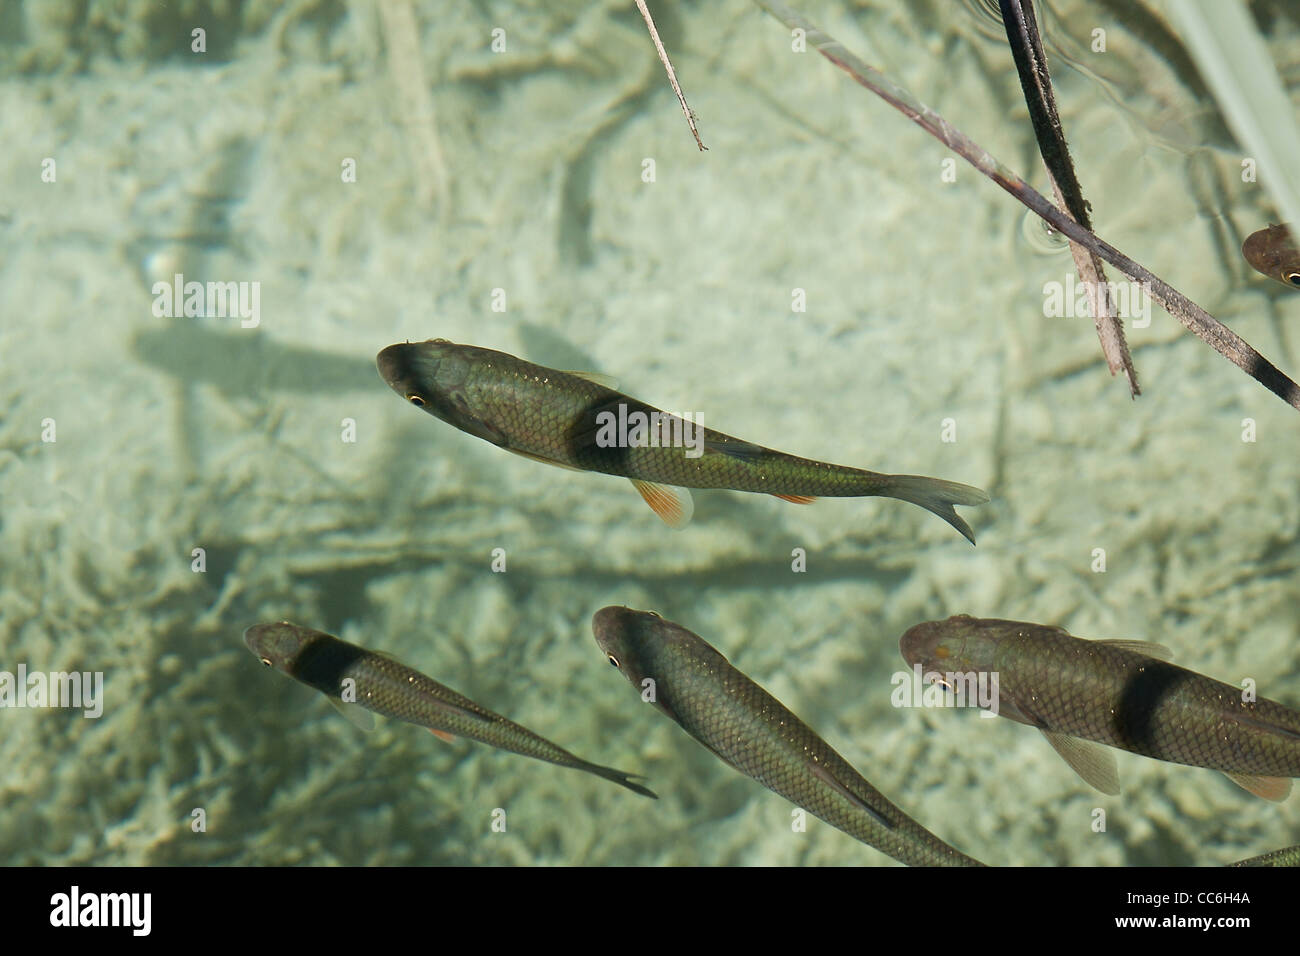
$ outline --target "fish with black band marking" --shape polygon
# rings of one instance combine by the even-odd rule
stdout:
[[[1300,711],[1265,698],[1247,699],[1243,690],[1168,662],[1170,651],[1159,645],[1133,640],[1084,640],[1054,626],[960,615],[942,621],[926,622],[910,628],[900,639],[900,651],[909,665],[920,668],[930,681],[952,685],[959,675],[997,674],[997,714],[1039,728],[1058,752],[1090,785],[1107,794],[1120,792],[1114,754],[1101,744],[1165,761],[1218,770],[1255,795],[1278,802],[1290,794],[1292,777],[1300,776]]]
[[[635,781],[636,776],[585,761],[544,738],[490,710],[388,656],[368,650],[327,633],[286,622],[253,625],[243,635],[250,650],[265,664],[325,694],[349,719],[355,719],[354,707],[423,727],[446,741],[460,735],[507,751],[590,773],[618,784],[643,796],[656,798],[656,794]]]
[[[822,497],[886,496],[916,504],[939,516],[974,544],[973,531],[953,507],[986,504],[989,495],[976,487],[924,476],[883,474],[789,455],[705,428],[701,423],[666,413],[614,389],[604,377],[554,370],[495,350],[437,340],[393,345],[381,350],[376,359],[381,378],[402,398],[463,431],[522,456],[553,465],[629,478],[647,503],[672,527],[685,526],[694,511],[687,488],[709,488],[764,493],[800,504]]]

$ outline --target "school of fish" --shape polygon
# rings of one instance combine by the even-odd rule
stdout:
[[[805,505],[820,497],[888,496],[921,506],[944,520],[974,544],[974,532],[953,507],[983,505],[990,497],[976,487],[923,476],[878,473],[789,455],[706,428],[699,416],[673,416],[623,393],[603,375],[555,370],[494,350],[437,339],[387,346],[375,359],[381,378],[400,398],[466,433],[527,459],[571,469],[628,478],[658,516],[677,529],[692,518],[691,487],[757,492]],[[1037,728],[1086,783],[1109,795],[1120,792],[1113,747],[1173,763],[1218,770],[1255,795],[1280,802],[1300,772],[1300,711],[1171,664],[1166,648],[1135,640],[1086,641],[1050,625],[959,616],[913,625],[899,640],[904,661],[953,694],[982,675],[994,677],[996,714]],[[846,834],[905,864],[924,866],[984,866],[935,835],[888,800],[816,732],[700,636],[654,612],[609,605],[595,613],[591,627],[599,649],[648,702],[724,763]],[[389,657],[317,630],[283,621],[250,626],[244,640],[260,662],[320,692],[351,721],[368,728],[372,713],[424,727],[447,741],[459,736],[607,779],[642,796],[657,798],[635,775],[589,762]],[[1248,237],[1242,253],[1256,270],[1285,284],[1300,286],[1300,258],[1285,227],[1274,226]],[[1239,861],[1234,866],[1300,866],[1300,847],[1290,847]]]

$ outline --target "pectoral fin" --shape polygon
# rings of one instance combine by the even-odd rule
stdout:
[[[811,504],[817,500],[815,496],[792,495],[786,494],[774,494],[773,496],[785,501],[798,504]]]
[[[473,435],[500,447],[507,447],[507,440],[504,434],[495,428],[470,416],[467,415],[457,421],[456,426],[469,434]]]
[[[869,814],[877,823],[888,829],[894,829],[893,825],[889,820],[862,798],[851,791],[847,786],[842,783],[823,765],[819,763],[813,763],[811,767],[813,774],[865,812]]]
[[[445,742],[450,743],[455,742],[457,738],[449,732],[433,728],[426,728],[434,735]]]
[[[337,698],[326,697],[332,707],[353,725],[366,732],[372,732],[375,728],[374,715],[355,703],[347,703]]]
[[[1041,730],[1046,739],[1071,768],[1091,786],[1103,793],[1114,795],[1121,793],[1116,761],[1113,752],[1101,744],[1053,731]]]
[[[633,478],[631,482],[641,496],[646,502],[665,523],[676,530],[683,528],[689,523],[693,514],[693,501],[689,490]]]
[[[1240,773],[1225,773],[1228,779],[1257,797],[1274,802],[1284,801],[1290,794],[1292,786],[1291,778],[1272,777]]]

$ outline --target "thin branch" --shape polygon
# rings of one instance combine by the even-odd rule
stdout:
[[[688,104],[678,82],[672,65],[659,36],[656,26],[644,0],[635,0],[636,4],[642,15],[648,28],[659,57],[664,67],[700,151],[707,149],[702,142],[696,127],[695,115]]]
[[[1088,203],[1084,200],[1062,128],[1046,58],[1037,27],[1032,0],[1000,0],[1003,20],[1038,145],[1058,204],[1085,228],[1092,230]],[[1080,278],[1087,292],[1096,330],[1112,376],[1122,369],[1128,381],[1131,397],[1141,393],[1136,374],[1114,303],[1109,293],[1101,258],[1072,240],[1071,251]]]
[[[848,73],[855,81],[877,94],[984,174],[1071,240],[1080,243],[1139,283],[1145,292],[1198,337],[1290,405],[1300,410],[1300,387],[1242,339],[1177,290],[1076,222],[1028,185],[1022,179],[928,107],[803,18],[780,3],[763,0],[753,1],[789,28],[802,30],[810,44],[825,58]]]

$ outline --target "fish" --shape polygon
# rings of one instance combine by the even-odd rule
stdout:
[[[1161,645],[1141,641],[1080,639],[1057,626],[958,615],[943,621],[924,622],[907,630],[900,639],[900,652],[909,665],[921,668],[927,681],[953,686],[963,674],[996,674],[995,706],[997,714],[1038,728],[1067,763],[1091,786],[1113,796],[1121,791],[1112,747],[1164,761],[1221,771],[1246,791],[1277,802],[1289,796],[1292,778],[1300,775],[1300,711],[1267,699],[1245,700],[1242,689],[1170,663],[1171,653]]]
[[[917,866],[980,866],[984,865],[937,838],[883,796],[810,727],[695,633],[654,613],[610,605],[597,612],[591,621],[595,640],[606,657],[652,704],[723,762],[843,832],[905,864]]]
[[[476,740],[507,751],[594,774],[648,798],[657,799],[656,793],[634,781],[645,778],[585,761],[557,745],[384,654],[371,651],[321,631],[286,622],[253,624],[243,633],[247,646],[262,663],[321,692],[349,719],[365,728],[372,720],[368,714],[357,715],[356,708],[427,728],[442,740],[451,741],[457,736]]]
[[[548,464],[628,478],[647,503],[672,528],[687,525],[694,510],[687,487],[766,493],[793,503],[806,504],[818,497],[886,496],[917,504],[940,517],[974,544],[974,533],[953,507],[986,504],[989,494],[972,486],[923,476],[883,474],[789,455],[706,428],[698,421],[671,415],[623,393],[605,376],[553,370],[495,350],[434,339],[420,343],[394,344],[377,353],[376,363],[381,377],[401,398],[467,433],[519,455]]]
[[[1246,261],[1258,272],[1293,289],[1300,289],[1300,249],[1292,235],[1287,224],[1271,225],[1252,233],[1243,242],[1241,252]]]
[[[1229,867],[1291,867],[1300,866],[1300,845],[1277,850],[1231,863]]]

